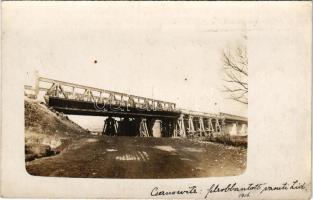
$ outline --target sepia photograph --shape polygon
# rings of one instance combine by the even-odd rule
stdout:
[[[234,23],[224,24],[223,19],[207,18],[206,9],[199,9],[199,14],[174,10],[161,17],[157,13],[140,17],[145,12],[115,13],[114,15],[104,8],[97,8],[90,20],[82,21],[81,13],[73,12],[55,15],[53,10],[46,10],[51,15],[29,17],[32,26],[22,32],[24,41],[32,39],[33,55],[28,58],[24,89],[25,135],[25,165],[28,173],[37,176],[115,178],[186,178],[220,176],[234,176],[242,174],[246,170],[248,126],[247,110],[248,106],[248,70],[247,37],[244,23]],[[54,25],[52,33],[46,33],[51,27],[46,20],[53,20]],[[35,28],[37,38],[29,38]],[[120,21],[127,23],[124,27],[120,25]],[[66,20],[66,23],[59,23],[60,19]],[[233,25],[233,30],[228,28]]]
[[[0,197],[23,198],[125,199],[308,199],[312,196],[312,161],[311,157],[312,107],[312,2],[243,1],[2,1],[1,6],[1,98]]]

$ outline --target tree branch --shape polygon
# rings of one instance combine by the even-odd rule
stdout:
[[[248,62],[246,48],[244,47],[237,47],[234,52],[233,50],[232,53],[228,48],[228,51],[224,50],[222,53],[222,60],[224,64],[224,73],[226,77],[227,78],[222,80],[229,85],[223,85],[224,89],[223,92],[226,92],[230,94],[230,99],[232,99],[236,101],[244,104],[248,104],[248,100],[247,96],[248,92],[248,84],[246,80],[247,80],[248,72]]]

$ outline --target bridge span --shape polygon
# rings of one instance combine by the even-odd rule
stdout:
[[[188,138],[209,136],[215,133],[231,132],[235,127],[236,131],[247,126],[247,119],[243,117],[228,114],[224,113],[214,114],[193,111],[181,109],[177,109],[175,103],[118,92],[91,87],[42,77],[37,74],[36,79],[35,86],[24,85],[25,95],[36,99],[41,94],[43,95],[47,105],[55,110],[65,114],[78,115],[101,116],[106,116],[107,118],[104,123],[102,134],[115,135],[137,135],[147,137],[151,136],[158,137],[186,137]]]

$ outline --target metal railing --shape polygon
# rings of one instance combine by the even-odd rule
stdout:
[[[27,90],[33,90],[35,95],[38,95],[40,91],[45,91],[47,96],[80,101],[92,102],[96,104],[106,104],[131,107],[135,108],[152,110],[167,111],[176,111],[176,104],[171,102],[163,101],[129,94],[96,88],[57,80],[41,77],[37,77],[35,86],[34,88],[25,84],[24,89]]]

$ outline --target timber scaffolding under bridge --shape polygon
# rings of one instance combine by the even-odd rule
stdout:
[[[188,137],[188,138],[209,136],[214,133],[219,133],[225,131],[227,123],[247,124],[246,118],[225,114],[227,113],[213,114],[177,109],[175,103],[169,102],[143,97],[107,90],[65,82],[37,76],[34,88],[33,86],[24,85],[25,95],[38,99],[39,94],[43,94],[45,100],[47,105],[57,111],[65,114],[76,115],[103,116],[108,116],[104,123],[102,134],[113,135],[137,136],[172,137]]]

